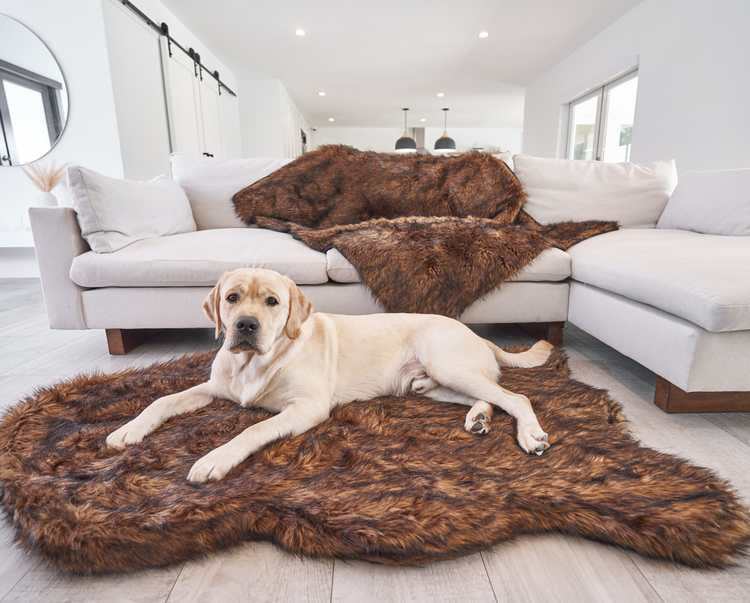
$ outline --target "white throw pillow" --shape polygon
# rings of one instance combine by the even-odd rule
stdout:
[[[237,217],[232,200],[234,194],[277,170],[291,161],[291,159],[261,158],[238,159],[234,158],[213,158],[181,153],[172,153],[170,157],[173,177],[186,193],[190,202],[198,231],[217,228],[234,228],[248,226]]]
[[[513,156],[510,151],[506,151],[501,153],[493,153],[492,155],[506,163],[507,166],[512,170],[514,170]]]
[[[77,213],[77,218],[84,237],[93,251],[100,253],[111,253],[137,240],[195,231],[196,226],[187,197],[178,184],[166,174],[145,182],[111,178],[85,168],[74,166],[67,169],[69,192]]]
[[[540,223],[545,224],[564,221],[605,220],[615,220],[624,228],[654,228],[677,183],[677,174],[674,160],[670,159],[643,165],[628,163],[606,163],[595,161],[539,158],[521,155],[514,155],[514,170],[528,196],[523,209]]]
[[[699,233],[732,236],[750,236],[750,169],[737,169],[705,172],[687,172],[682,175],[678,184],[657,225],[657,228],[686,230]]]

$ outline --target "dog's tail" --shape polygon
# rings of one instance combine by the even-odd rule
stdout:
[[[504,367],[510,367],[527,368],[539,366],[545,363],[549,357],[553,348],[551,344],[544,340],[540,340],[527,351],[519,353],[509,353],[500,348],[490,341],[484,340],[493,353],[499,366]]]

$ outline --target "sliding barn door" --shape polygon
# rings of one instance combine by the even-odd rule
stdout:
[[[123,166],[124,177],[131,180],[146,180],[170,171],[169,155],[171,148],[160,45],[161,36],[119,2],[102,2],[106,39],[115,103],[115,108]]]
[[[203,79],[199,79],[199,91],[201,111],[201,118],[203,129],[203,148],[201,152],[208,154],[215,157],[220,157],[224,156],[223,149],[219,84],[213,77],[205,75]]]
[[[172,148],[172,152],[181,152],[193,154],[200,154],[204,152],[200,102],[197,73],[198,67],[190,57],[178,49],[173,49],[171,56],[166,36],[161,36],[162,50],[162,60],[169,119],[170,136]]]

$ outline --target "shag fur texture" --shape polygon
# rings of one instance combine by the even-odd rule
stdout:
[[[560,532],[624,546],[646,555],[699,567],[722,567],[743,550],[750,537],[749,515],[728,485],[707,470],[639,445],[627,432],[620,406],[603,392],[570,379],[564,354],[557,350],[545,365],[530,369],[503,369],[503,387],[529,396],[542,426],[549,432],[551,447],[542,457],[522,453],[515,440],[513,419],[497,411],[489,435],[480,438],[463,430],[466,407],[417,397],[387,397],[340,406],[327,422],[300,436],[285,438],[256,452],[219,482],[195,485],[185,479],[193,462],[268,414],[220,400],[199,411],[173,418],[139,444],[120,451],[105,447],[106,434],[138,414],[157,397],[194,386],[208,377],[214,352],[193,355],[152,367],[109,375],[82,376],[40,391],[10,410],[0,424],[0,491],[3,509],[20,543],[53,566],[81,574],[125,571],[176,563],[249,540],[271,540],[292,553],[412,565],[468,555],[522,534]]]
[[[237,214],[249,224],[257,223],[260,227],[289,233],[318,251],[336,248],[357,268],[361,280],[386,311],[442,314],[456,319],[473,303],[511,278],[548,247],[556,246],[564,249],[591,236],[617,229],[616,222],[571,222],[542,226],[521,210],[526,196],[517,178],[504,162],[487,154],[470,153],[456,157],[386,154],[360,151],[344,146],[325,146],[299,158],[236,194],[233,198]]]
[[[259,216],[271,217],[305,226],[319,228],[356,223],[376,218],[395,218],[407,216],[474,216],[494,219],[507,225],[514,220],[526,198],[520,182],[504,162],[488,154],[470,153],[455,157],[423,155],[400,155],[360,151],[343,145],[327,145],[304,155],[234,195],[233,199],[238,217],[251,224]]]
[[[288,232],[315,250],[324,251],[334,246],[355,266],[363,283],[387,312],[428,313],[458,318],[470,305],[513,277],[544,250],[553,246],[565,249],[574,243],[616,228],[616,224],[596,221],[560,223],[552,227],[529,224],[502,225],[493,220],[473,217],[414,217],[370,220],[362,223],[315,230],[272,219],[258,217],[259,227]]]

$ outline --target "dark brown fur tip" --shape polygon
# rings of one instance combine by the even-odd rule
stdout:
[[[419,565],[471,554],[522,534],[560,532],[625,547],[651,557],[703,568],[723,567],[744,550],[750,537],[748,514],[728,484],[709,471],[684,460],[643,447],[627,431],[620,406],[604,392],[570,379],[564,354],[556,349],[546,364],[532,369],[503,369],[503,386],[528,396],[552,446],[542,457],[525,455],[516,443],[514,421],[502,412],[495,413],[489,433],[480,438],[463,430],[467,407],[415,397],[386,397],[337,407],[329,420],[301,436],[284,438],[254,453],[219,482],[194,485],[185,479],[193,462],[270,414],[220,400],[197,412],[171,418],[140,444],[119,451],[105,447],[105,437],[160,396],[181,391],[208,379],[214,352],[199,353],[151,367],[107,375],[80,376],[39,391],[9,410],[0,423],[0,502],[18,542],[51,566],[75,573],[121,572],[178,563],[251,540],[270,540],[293,554],[403,565]]]

